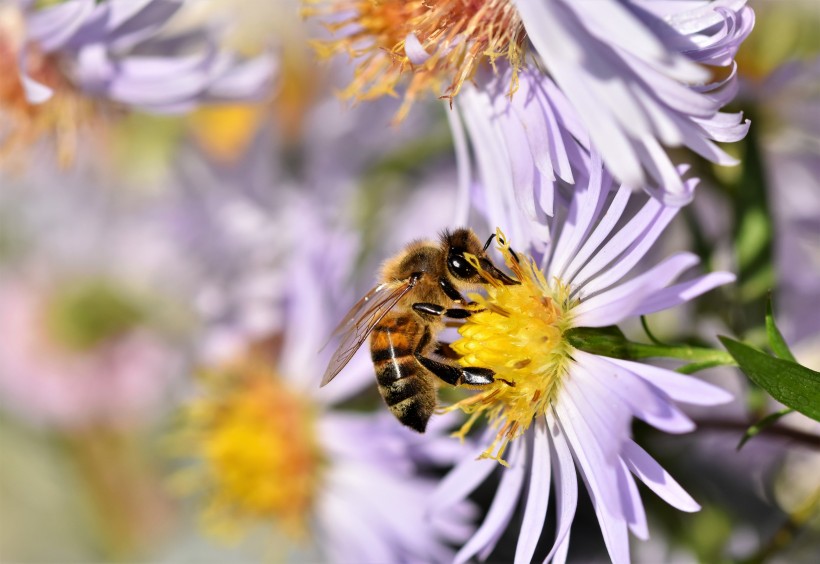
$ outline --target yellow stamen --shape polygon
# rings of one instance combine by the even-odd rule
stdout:
[[[242,104],[204,106],[191,115],[191,125],[194,136],[210,156],[223,163],[234,163],[243,155],[250,144],[262,121],[263,109],[260,105]]]
[[[506,464],[502,457],[508,444],[526,431],[534,417],[545,414],[559,390],[570,359],[571,348],[562,335],[571,325],[571,304],[568,287],[556,279],[550,286],[531,258],[514,254],[502,232],[497,230],[498,246],[508,266],[521,284],[505,286],[484,272],[475,257],[469,256],[467,260],[483,274],[488,283],[487,295],[471,294],[470,299],[474,301],[479,312],[469,317],[459,329],[461,337],[451,346],[460,356],[459,363],[464,366],[483,367],[494,370],[496,382],[488,387],[482,387],[479,393],[451,406],[446,410],[460,409],[471,416],[456,435],[463,437],[483,413],[497,431],[494,441],[480,456]]]
[[[209,394],[191,405],[185,414],[186,428],[175,439],[182,445],[194,445],[192,454],[202,459],[203,464],[178,477],[177,484],[186,492],[197,491],[206,492],[209,498],[203,516],[205,528],[220,536],[235,536],[240,530],[240,525],[260,521],[275,521],[284,533],[298,540],[307,537],[308,521],[320,478],[321,458],[315,432],[315,415],[308,401],[286,385],[271,369],[268,363],[250,355],[221,370],[204,375]]]
[[[80,127],[92,123],[93,104],[73,88],[59,70],[57,63],[53,58],[40,53],[32,46],[28,47],[26,71],[31,78],[51,88],[55,94],[44,104],[33,105],[28,102],[19,75],[19,51],[22,47],[22,39],[17,37],[19,29],[24,29],[19,14],[13,17],[12,12],[0,11],[0,74],[3,78],[0,82],[0,144],[0,166],[23,166],[24,160],[20,154],[42,138],[48,138],[55,143],[58,163],[65,168],[73,163],[77,150]]]
[[[410,74],[404,101],[395,119],[403,119],[414,101],[422,94],[431,90],[442,97],[452,100],[483,63],[494,65],[498,58],[506,59],[513,70],[510,93],[517,89],[517,73],[524,60],[524,29],[519,14],[509,0],[304,0],[307,6],[302,12],[309,16],[336,16],[334,23],[325,25],[330,31],[344,35],[337,39],[315,44],[320,56],[329,57],[342,52],[359,61],[351,84],[342,92],[343,97],[364,100],[386,95],[396,96],[396,87],[405,74]],[[405,41],[412,33],[429,57],[424,61],[414,65],[405,52]]]

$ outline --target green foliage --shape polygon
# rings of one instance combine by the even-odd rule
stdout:
[[[797,362],[775,322],[773,315],[771,295],[767,301],[765,323],[769,345],[776,356],[782,359],[793,362]]]
[[[750,426],[744,434],[737,447],[739,451],[750,439],[774,424],[782,417],[793,412],[793,408],[786,408],[768,415],[753,425]]]
[[[638,360],[650,358],[669,358],[687,361],[689,364],[681,368],[680,372],[689,373],[708,367],[734,364],[734,359],[723,351],[705,347],[665,344],[658,341],[648,344],[631,341],[615,326],[600,328],[592,328],[578,327],[572,328],[564,333],[564,337],[574,348],[587,352],[604,356],[628,360]]]
[[[776,358],[742,343],[726,337],[720,337],[721,342],[735,360],[742,371],[754,382],[783,404],[820,422],[820,374],[793,361]]]
[[[61,344],[76,350],[87,350],[96,346],[111,338],[121,335],[136,326],[144,320],[144,311],[134,298],[107,282],[98,280],[68,287],[57,293],[52,299],[47,310],[47,324],[52,337]]]

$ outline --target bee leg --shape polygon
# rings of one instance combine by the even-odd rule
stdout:
[[[443,316],[454,319],[462,319],[468,317],[474,313],[468,310],[460,308],[445,308],[436,304],[420,302],[418,303],[414,303],[412,307],[416,312],[430,315]]]
[[[462,367],[441,362],[424,356],[423,352],[431,340],[429,329],[426,329],[415,351],[414,356],[419,363],[439,378],[444,381],[454,386],[462,384],[474,385],[479,386],[491,384],[495,381],[494,374],[496,373],[491,369],[476,367]],[[514,387],[514,383],[504,380],[498,379],[509,385]]]
[[[443,277],[439,279],[439,284],[442,290],[447,297],[454,301],[464,303],[465,300],[458,290],[445,278]]]
[[[439,341],[434,351],[439,356],[452,360],[457,360],[461,356],[452,348],[450,343]],[[504,379],[495,378],[493,374],[489,376],[493,376],[493,380],[501,381],[514,388],[515,383]],[[462,370],[469,372],[488,370],[489,369],[475,368],[463,368]],[[463,383],[467,383],[465,379]]]
[[[440,341],[436,344],[435,353],[440,356],[451,360],[455,360],[459,358],[459,355],[452,348],[450,343]]]

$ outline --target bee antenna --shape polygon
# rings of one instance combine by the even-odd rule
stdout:
[[[520,260],[518,256],[512,248],[510,246],[509,251],[515,261],[515,262],[520,264]]]
[[[490,235],[485,244],[484,243],[483,251],[486,251],[494,238],[496,237],[496,234],[494,233]]]

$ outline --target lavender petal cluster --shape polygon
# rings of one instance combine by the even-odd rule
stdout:
[[[23,3],[26,28],[26,43],[20,55],[20,75],[29,101],[34,104],[46,102],[52,95],[51,89],[26,74],[26,61],[31,49],[56,57],[61,68],[73,85],[85,93],[153,113],[175,113],[187,111],[202,103],[251,100],[260,98],[268,92],[275,69],[274,59],[267,54],[247,59],[221,48],[214,30],[205,28],[189,30],[183,33],[165,34],[162,29],[187,3],[183,0],[135,0],[121,1],[70,0],[41,8],[29,0]]]
[[[457,100],[459,115],[477,162],[474,168],[460,155],[464,181],[476,172],[487,190],[497,192],[507,205],[518,204],[532,230],[553,213],[556,183],[584,182],[586,168],[579,156],[594,147],[616,179],[635,188],[642,188],[670,205],[684,205],[692,198],[668,149],[682,146],[719,165],[732,165],[738,162],[715,143],[736,142],[744,137],[750,124],[741,114],[720,111],[737,93],[735,53],[754,25],[754,13],[744,0],[720,0],[697,3],[604,0],[600,1],[520,0],[515,2],[538,63],[515,71],[499,61],[492,72],[480,73],[474,85],[468,86]],[[511,82],[517,89],[509,93]],[[465,137],[460,130],[454,137]]]

